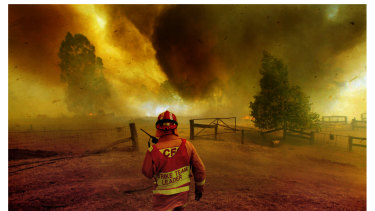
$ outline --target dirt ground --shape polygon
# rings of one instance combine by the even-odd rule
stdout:
[[[248,141],[244,144],[229,140],[231,136],[227,135],[216,141],[211,139],[198,139],[192,141],[203,161],[207,170],[206,188],[202,199],[198,202],[194,201],[193,191],[190,192],[190,202],[186,210],[366,210],[366,151],[358,149],[348,152],[333,146],[284,143],[279,147],[273,148]],[[82,156],[69,152],[62,152],[54,153],[50,151],[11,151],[15,154],[9,162],[9,210],[46,210],[50,209],[73,210],[151,210],[151,188],[152,182],[144,177],[141,173],[141,167],[146,149],[146,137],[139,133],[140,145],[139,151],[131,151],[129,143],[121,144],[104,152]],[[188,130],[181,129],[181,136],[188,138]],[[43,156],[37,157],[38,152]]]

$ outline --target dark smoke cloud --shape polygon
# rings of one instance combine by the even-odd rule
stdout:
[[[157,52],[157,59],[171,82],[178,90],[181,95],[188,98],[201,98],[207,96],[215,87],[221,89],[217,82],[225,80],[226,76],[229,76],[229,88],[225,91],[232,95],[247,95],[257,89],[258,73],[263,49],[282,59],[289,68],[290,79],[299,85],[303,85],[304,89],[322,89],[326,88],[323,84],[332,79],[332,65],[340,53],[349,50],[366,39],[366,5],[179,5],[165,11],[158,19],[153,36],[153,44]]]
[[[161,66],[173,84],[182,96],[188,98],[200,98],[204,97],[211,92],[214,86],[220,83],[223,74],[220,60],[215,53],[214,48],[219,44],[217,38],[212,29],[210,14],[207,12],[205,7],[189,6],[177,6],[163,13],[159,19],[152,38],[154,47],[157,52],[156,56]]]
[[[365,73],[365,68],[358,67],[354,61],[365,63],[366,45],[366,5],[94,5],[9,5],[9,58],[10,102],[21,106],[13,110],[17,115],[25,101],[32,102],[21,94],[24,88],[33,83],[38,90],[36,95],[30,88],[28,97],[38,103],[43,97],[48,105],[38,106],[40,111],[48,109],[50,114],[63,107],[62,103],[64,98],[64,85],[60,80],[58,49],[67,32],[84,34],[95,46],[103,60],[106,76],[118,93],[111,93],[111,98],[116,98],[120,103],[112,103],[113,109],[123,109],[124,105],[137,99],[138,104],[148,101],[156,102],[159,94],[157,87],[166,79],[155,64],[155,55],[161,68],[165,73],[172,88],[176,89],[186,103],[188,99],[196,100],[198,107],[209,107],[208,110],[218,112],[217,108],[221,106],[224,114],[237,111],[241,115],[248,113],[248,103],[259,89],[259,69],[263,50],[283,60],[288,67],[291,83],[298,85],[323,106],[333,101],[343,87],[336,82],[345,83],[358,74],[358,81]],[[100,16],[106,23],[101,29],[94,15]],[[58,90],[59,95],[47,93],[51,88]],[[116,50],[104,49],[108,46],[115,46]],[[49,106],[52,102],[54,106],[62,104],[57,108]],[[365,103],[365,93],[361,97]]]

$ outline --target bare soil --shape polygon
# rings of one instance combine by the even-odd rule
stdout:
[[[248,141],[244,144],[237,142],[234,135],[227,134],[216,141],[211,139],[200,139],[192,141],[207,168],[207,180],[203,197],[200,202],[194,201],[193,191],[190,192],[190,202],[186,210],[366,210],[366,151],[356,148],[352,153],[329,145],[315,145],[288,143],[282,143],[279,147],[273,148]],[[76,154],[70,150],[48,151],[50,146],[40,150],[10,149],[11,155],[9,162],[9,210],[46,210],[50,209],[63,210],[151,210],[151,188],[152,182],[144,177],[141,173],[141,167],[146,149],[147,137],[139,133],[140,145],[140,151],[132,151],[129,143],[122,144],[100,153],[83,155]],[[180,133],[182,137],[188,137],[188,131],[182,129]],[[109,144],[115,140],[107,140]]]

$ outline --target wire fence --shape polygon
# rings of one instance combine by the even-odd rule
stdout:
[[[315,142],[318,144],[331,146],[345,150],[349,150],[349,141],[352,136],[346,135],[342,135],[331,133],[325,133],[321,132],[315,134]],[[366,139],[364,140],[355,140],[355,144],[367,145],[367,141]],[[355,151],[366,151],[366,148],[355,148]],[[366,138],[366,136],[364,137],[360,137],[362,138]]]
[[[85,151],[105,145],[118,139],[124,138],[131,135],[130,134],[128,126],[120,127],[104,129],[96,129],[74,130],[61,130],[39,131],[8,131],[8,149],[14,149],[51,150],[59,152],[61,151],[80,152]]]
[[[283,140],[283,134],[282,130],[277,131],[270,133],[261,135],[261,131],[254,129],[248,128],[244,128],[242,133],[241,131],[236,134],[236,140],[240,143],[252,142],[265,144],[272,143],[269,141],[276,140]],[[335,134],[334,132],[314,132],[314,145],[321,145],[328,146],[342,150],[349,151],[349,139],[350,135]],[[287,140],[289,141],[293,140],[292,143],[306,144],[307,146],[310,142],[307,140],[287,136]],[[354,139],[353,142],[355,144],[366,145],[367,140]],[[357,147],[352,151],[366,151],[366,147]],[[366,138],[366,135],[364,134],[359,135],[354,133],[355,134],[351,136],[357,137]],[[239,136],[242,136],[239,140]]]

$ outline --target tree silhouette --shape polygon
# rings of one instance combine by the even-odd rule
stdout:
[[[254,96],[254,101],[249,103],[251,111],[250,115],[254,117],[253,121],[256,127],[263,129],[272,129],[283,128],[284,132],[288,129],[300,129],[311,128],[317,126],[319,115],[315,113],[311,112],[311,105],[308,97],[304,94],[299,86],[290,86],[288,79],[288,75],[287,66],[282,63],[282,61],[274,57],[268,53],[264,51],[262,62],[262,66],[260,70],[262,77],[260,81],[260,86],[261,90],[258,94]]]
[[[103,110],[104,103],[110,96],[109,85],[103,74],[103,63],[101,58],[95,56],[95,48],[85,36],[81,34],[75,34],[74,36],[68,32],[64,40],[62,41],[58,55],[61,60],[59,65],[62,73],[60,75],[61,81],[67,84],[66,101],[69,110],[77,114],[83,114],[94,113],[100,110]]]

